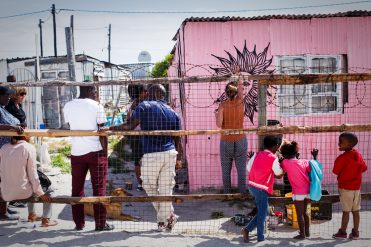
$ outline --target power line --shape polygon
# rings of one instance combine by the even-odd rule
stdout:
[[[270,11],[285,10],[300,9],[315,8],[337,6],[350,5],[354,4],[367,3],[371,2],[371,0],[366,0],[362,1],[357,1],[341,3],[324,4],[318,5],[297,6],[291,7],[271,8],[255,9],[233,10],[208,11],[124,11],[102,10],[95,10],[73,9],[60,9],[55,13],[58,14],[62,11],[76,12],[95,13],[102,13],[125,14],[203,14],[232,13],[255,12]],[[47,9],[45,10],[35,11],[6,16],[0,16],[0,19],[12,18],[17,17],[37,14],[45,12],[51,12]]]
[[[337,3],[327,4],[315,5],[299,6],[291,7],[271,8],[255,9],[233,10],[208,11],[125,11],[103,10],[97,10],[75,9],[60,9],[60,11],[80,12],[91,13],[101,13],[124,14],[203,14],[226,13],[232,13],[255,12],[267,11],[286,10],[299,9],[314,8],[325,7],[338,6],[355,4],[366,3],[371,2],[371,0],[366,0],[362,1],[356,1],[344,3]]]
[[[24,13],[12,15],[6,16],[0,16],[0,19],[3,19],[17,17],[21,16],[32,15],[37,14],[45,12],[50,12],[50,11],[48,8],[47,10],[43,10],[31,12]]]

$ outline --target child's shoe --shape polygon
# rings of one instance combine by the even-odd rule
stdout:
[[[38,221],[42,220],[42,217],[37,215],[34,213],[30,213],[28,216],[28,222],[31,222]]]
[[[54,226],[58,224],[58,222],[54,220],[50,220],[49,218],[42,218],[42,220],[41,227],[45,227]]]
[[[162,232],[166,230],[167,228],[166,224],[163,222],[159,222],[158,225],[158,229],[157,230],[158,232]]]
[[[167,230],[171,231],[176,223],[177,223],[179,216],[173,213],[172,213],[169,219],[168,219]]]
[[[338,239],[347,239],[347,233],[342,231],[340,228],[337,233],[332,236],[333,238]]]
[[[353,228],[352,231],[349,235],[349,239],[356,240],[360,239],[359,238],[359,231],[355,231]]]

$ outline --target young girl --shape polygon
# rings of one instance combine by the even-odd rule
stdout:
[[[306,239],[304,238],[310,236],[309,226],[310,228],[310,221],[309,217],[307,213],[308,204],[310,208],[310,183],[309,174],[311,169],[309,161],[302,159],[298,159],[299,155],[299,151],[298,142],[285,140],[281,146],[280,151],[284,159],[281,164],[282,169],[287,173],[289,181],[292,187],[292,197],[296,209],[298,222],[299,226],[300,234],[294,237],[294,239]],[[313,150],[311,155],[316,156],[315,151]]]
[[[257,226],[257,238],[259,242],[264,240],[264,224],[268,209],[268,195],[273,195],[273,189],[274,177],[281,178],[283,174],[283,172],[279,164],[278,158],[275,154],[280,145],[279,138],[276,136],[266,136],[264,139],[264,151],[257,152],[249,161],[247,165],[247,169],[249,173],[249,180],[248,185],[250,193],[253,195],[257,208],[257,215],[250,221],[246,227],[242,228],[241,232],[246,243],[249,239],[249,233]]]
[[[29,212],[28,221],[31,222],[38,220],[42,220],[41,226],[45,227],[57,225],[57,221],[50,220],[51,212],[50,196],[53,190],[50,187],[45,193],[42,189],[37,172],[36,161],[36,150],[32,145],[28,143],[26,137],[20,136],[12,137],[11,143],[4,145],[0,150],[0,166],[1,190],[2,198],[7,201],[26,199],[34,195],[38,197],[43,202],[43,213],[42,217],[35,215],[34,203],[28,203],[28,210]]]

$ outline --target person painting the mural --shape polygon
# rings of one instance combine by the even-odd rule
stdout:
[[[23,129],[20,125],[20,121],[11,114],[5,109],[5,106],[9,103],[10,97],[10,95],[14,93],[13,91],[9,89],[9,87],[0,86],[0,130],[11,130],[15,131],[19,134],[22,134],[24,130]],[[19,218],[17,217],[13,217],[7,214],[8,209],[7,208],[7,203],[5,202],[0,202],[0,220],[16,220]],[[9,136],[0,136],[0,148],[4,145],[11,142],[11,137]],[[11,212],[9,213],[13,213],[15,212]]]
[[[129,141],[132,151],[133,158],[135,167],[135,172],[138,184],[137,189],[139,191],[143,191],[141,175],[141,161],[143,154],[143,152],[141,140],[142,136],[128,136]],[[128,88],[129,95],[133,101],[130,107],[126,116],[126,121],[130,121],[132,115],[139,103],[146,99],[148,95],[148,93],[146,85],[136,84],[134,85],[129,85]],[[140,130],[139,124],[134,130]]]
[[[93,196],[106,196],[106,178],[108,166],[107,153],[107,137],[90,136],[72,137],[71,161],[72,173],[72,197],[84,197],[84,185],[87,172],[90,172],[93,191]],[[79,98],[72,100],[65,105],[63,110],[64,114],[65,122],[69,124],[71,130],[97,130],[106,123],[106,116],[102,105],[95,101],[97,92],[94,86],[80,86],[80,94]],[[94,207],[95,231],[104,231],[113,230],[113,225],[106,224],[106,208],[102,203],[96,203]],[[75,230],[81,230],[85,227],[84,208],[84,204],[74,204],[72,208],[73,219],[76,225]]]
[[[264,241],[264,225],[268,210],[268,196],[273,194],[274,177],[279,178],[283,177],[283,171],[280,166],[278,158],[275,154],[279,148],[280,144],[275,136],[265,136],[263,142],[264,146],[264,150],[258,152],[252,156],[247,165],[247,170],[249,173],[249,178],[248,187],[250,192],[254,198],[257,209],[257,214],[241,231],[245,242],[249,242],[249,233],[257,227],[257,236],[258,242]]]
[[[310,160],[298,159],[299,149],[298,143],[295,141],[284,140],[280,149],[280,152],[284,159],[281,163],[281,166],[284,172],[286,172],[290,183],[292,188],[292,199],[294,203],[297,214],[297,218],[299,227],[299,235],[295,236],[294,239],[298,239],[300,240],[310,236],[310,220],[308,210],[310,210],[310,179],[309,174],[311,170]],[[316,161],[318,153],[318,149],[313,149],[311,153]]]
[[[243,134],[226,135],[222,134],[220,144],[220,156],[221,162],[224,193],[231,193],[231,177],[232,163],[234,160],[237,169],[239,193],[246,193],[246,171],[247,149],[247,140],[245,135]],[[228,99],[221,104],[215,114],[217,127],[224,129],[242,129],[243,127],[244,114],[243,91],[243,82],[240,78],[237,82],[230,82],[226,85],[225,92],[228,98]],[[234,71],[236,75],[240,75],[240,69],[237,67]]]
[[[34,146],[28,143],[29,139],[23,136],[15,136],[17,137],[12,137],[11,142],[2,146],[0,150],[0,158],[1,194],[3,199],[8,201],[26,199],[33,195],[39,198],[43,202],[43,212],[42,217],[35,215],[35,203],[28,203],[28,221],[31,222],[41,220],[41,226],[44,227],[54,226],[58,223],[54,220],[50,220],[52,211],[50,202],[53,191],[52,187],[50,187],[44,192],[41,185],[37,171],[36,156],[36,150]]]
[[[161,135],[159,136],[153,135],[142,136],[142,144],[143,152],[141,176],[143,183],[143,187],[149,196],[160,195],[172,195],[173,190],[175,183],[174,179],[176,170],[181,168],[181,164],[183,156],[183,151],[180,137]],[[127,123],[121,125],[109,127],[109,130],[132,130],[140,124],[141,130],[151,131],[158,130],[180,130],[180,119],[177,113],[169,106],[165,100],[166,91],[163,85],[157,84],[153,84],[148,87],[148,98],[140,103],[135,109],[130,119]],[[175,213],[171,202],[152,202],[157,214],[158,231],[171,230],[176,222],[178,217]]]
[[[358,144],[358,139],[356,135],[345,131],[344,133],[340,134],[338,143],[339,151],[344,151],[344,153],[338,156],[335,161],[333,169],[333,173],[337,176],[339,193],[343,214],[342,213],[341,227],[336,234],[333,235],[333,238],[345,239],[349,237],[349,239],[358,239],[359,237],[360,216],[359,211],[361,207],[361,197],[360,192],[362,181],[362,174],[367,170],[367,166],[361,154],[354,148]],[[353,228],[351,232],[348,237],[346,231],[348,225],[350,212],[352,212],[353,218]]]

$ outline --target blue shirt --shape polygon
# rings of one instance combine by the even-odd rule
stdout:
[[[0,124],[13,125],[19,125],[20,123],[20,121],[7,111],[4,107],[0,107]],[[0,136],[0,148],[5,144],[10,143],[11,139],[11,137],[9,136]]]
[[[180,130],[180,120],[178,114],[164,101],[143,101],[136,107],[131,119],[135,120],[139,120],[140,124],[141,130],[146,130],[150,131],[155,130]],[[158,136],[143,136],[142,139],[143,152],[146,153],[162,152],[170,150],[175,149],[175,145],[172,136],[166,136],[160,135]]]

